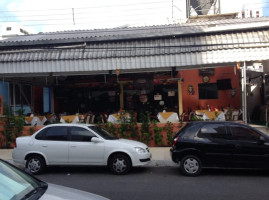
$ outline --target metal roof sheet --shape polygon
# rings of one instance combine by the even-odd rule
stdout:
[[[175,36],[195,34],[202,34],[216,32],[235,31],[239,31],[247,29],[254,29],[258,28],[269,27],[269,17],[264,17],[262,18],[232,19],[214,21],[191,23],[156,26],[143,27],[121,28],[106,29],[92,30],[85,30],[69,31],[46,33],[42,33],[31,35],[17,36],[6,38],[0,41],[0,47],[14,46],[25,45],[43,45],[65,43],[88,42],[125,40],[129,40],[147,38],[162,37]]]
[[[0,52],[0,62],[21,62],[38,61],[61,60],[95,59],[117,58],[124,57],[156,56],[164,55],[188,53],[193,52],[214,51],[228,49],[248,48],[263,47],[267,47],[269,44],[269,30],[265,30],[261,31],[253,31],[245,32],[208,35],[193,36],[175,37],[163,39],[137,40],[125,42],[123,41],[119,42],[107,43],[89,44],[81,48],[72,48],[72,45],[68,48],[36,49],[4,51]]]
[[[171,54],[155,56],[145,56],[123,57],[115,57],[96,59],[65,60],[56,60],[28,62],[22,62],[19,64],[16,62],[11,62],[1,63],[1,76],[17,76],[21,75],[26,76],[33,76],[34,73],[48,75],[57,75],[72,74],[81,75],[102,73],[106,73],[110,70],[122,69],[123,71],[136,73],[145,70],[156,70],[165,68],[170,71],[172,67],[177,67],[177,70],[204,67],[211,65],[216,67],[220,64],[226,65],[232,63],[242,61],[269,60],[269,47],[263,47],[261,48],[251,48],[229,49],[225,49],[213,51],[195,52],[191,52],[179,54]]]

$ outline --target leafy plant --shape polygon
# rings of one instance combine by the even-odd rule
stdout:
[[[172,145],[173,141],[172,141],[174,133],[173,132],[173,128],[172,123],[168,121],[166,124],[164,129],[166,130],[167,138],[167,143],[170,147]]]
[[[103,124],[99,124],[99,126],[103,128],[105,130],[111,134],[115,136],[117,136],[117,130],[116,125],[110,122]]]
[[[17,137],[21,136],[23,131],[25,120],[24,114],[23,116],[24,110],[22,109],[20,109],[16,111],[18,114],[18,116],[15,116],[14,119],[14,133],[15,137]]]
[[[158,127],[157,125],[157,121],[155,120],[153,120],[153,124],[154,138],[155,144],[159,146],[163,146],[164,145],[163,140],[163,135],[159,134],[164,130],[162,127]]]
[[[30,127],[29,130],[29,134],[32,135],[35,133],[36,129],[36,124],[34,127]]]
[[[128,112],[130,113],[130,121],[129,126],[130,134],[131,138],[136,140],[140,140],[140,137],[138,129],[136,117],[134,112],[132,111]]]
[[[4,119],[4,127],[2,132],[6,139],[5,143],[6,143],[5,145],[8,149],[11,145],[11,144],[15,142],[16,137],[22,136],[21,135],[23,130],[24,124],[24,118],[23,111],[24,110],[20,109],[17,111],[18,116],[14,116],[7,105],[5,105],[4,108],[4,112],[6,117]]]
[[[129,138],[129,134],[128,136],[129,130],[129,120],[126,116],[128,115],[128,111],[127,113],[124,109],[123,111],[120,111],[119,116],[119,121],[120,123],[119,127],[118,132],[121,138]]]
[[[150,112],[146,112],[144,113],[140,113],[139,118],[140,116],[140,120],[142,123],[141,128],[140,132],[141,130],[141,141],[147,144],[149,144],[149,143],[152,139],[152,137],[150,131],[150,120],[149,115],[150,117]]]

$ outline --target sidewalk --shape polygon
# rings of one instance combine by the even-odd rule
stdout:
[[[150,147],[150,151],[152,154],[152,161],[148,166],[152,167],[156,166],[177,166],[177,164],[173,163],[170,156],[170,150],[169,152],[170,147]],[[13,149],[0,149],[0,159],[1,159],[13,162],[12,161],[12,153]]]

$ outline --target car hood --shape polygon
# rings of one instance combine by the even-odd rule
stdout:
[[[136,147],[140,147],[147,148],[147,144],[146,146],[144,143],[132,140],[124,139],[117,139],[119,140],[114,140],[122,144],[125,144],[130,145]]]
[[[110,200],[104,197],[87,192],[71,188],[53,184],[48,184],[48,188],[45,193],[44,193],[40,199],[41,200]]]

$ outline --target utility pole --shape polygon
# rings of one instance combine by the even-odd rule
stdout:
[[[74,12],[74,8],[72,8],[73,20],[73,25],[75,25],[75,21]]]
[[[174,7],[173,0],[172,1],[172,19],[174,22],[174,14],[173,9]]]

